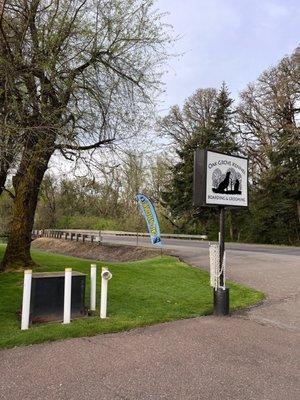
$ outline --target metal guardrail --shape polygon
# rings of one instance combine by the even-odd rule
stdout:
[[[149,234],[145,232],[128,232],[124,231],[92,230],[86,230],[74,229],[70,230],[66,229],[45,229],[43,230],[35,230],[31,233],[33,237],[46,237],[61,238],[79,241],[80,239],[84,242],[86,241],[102,243],[105,236],[124,236],[133,237],[137,238],[137,242],[139,237],[149,237]],[[208,236],[204,235],[198,235],[176,234],[161,234],[161,238],[168,238],[190,240],[206,240]]]

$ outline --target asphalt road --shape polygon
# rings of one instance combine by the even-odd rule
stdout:
[[[210,316],[178,321],[118,334],[101,335],[91,338],[79,338],[58,342],[0,351],[0,400],[45,400],[50,399],[69,400],[142,399],[201,400],[298,400],[300,396],[300,289],[300,250],[296,248],[227,244],[228,278],[266,292],[267,300],[260,306],[222,318]],[[171,239],[165,241],[167,251],[180,257],[195,267],[208,267],[208,244],[204,242],[181,241]],[[108,238],[104,241],[125,243],[134,242],[134,238]],[[146,239],[139,239],[143,243]]]
[[[258,244],[232,243],[226,243],[226,249],[234,251],[243,251],[248,252],[287,255],[291,255],[300,256],[300,247],[282,246],[278,246]],[[163,239],[163,248],[169,250],[189,250],[197,252],[199,248],[200,249],[208,249],[209,245],[208,241],[191,240],[173,239]],[[138,237],[138,239],[134,236],[125,236],[103,235],[103,243],[110,243],[132,245],[139,245],[149,247],[153,247],[149,242],[149,238],[142,237]]]

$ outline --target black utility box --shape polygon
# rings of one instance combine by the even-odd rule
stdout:
[[[33,273],[32,278],[31,298],[30,317],[32,323],[39,322],[58,321],[63,320],[64,298],[64,282],[65,272],[51,272],[49,273]],[[85,291],[86,275],[82,273],[74,271],[72,274],[71,309],[71,318],[84,316],[85,312]]]

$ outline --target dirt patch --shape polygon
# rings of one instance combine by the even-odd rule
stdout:
[[[75,257],[109,262],[128,261],[133,261],[155,257],[159,255],[161,252],[154,249],[143,248],[134,246],[102,244],[94,243],[85,243],[59,239],[49,238],[37,238],[32,243],[32,248],[54,253],[73,256]]]

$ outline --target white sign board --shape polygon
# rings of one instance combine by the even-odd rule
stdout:
[[[206,162],[207,164],[206,187],[206,203],[211,204],[235,206],[241,206],[248,207],[248,159],[223,154],[211,151],[207,151],[207,158]]]
[[[248,159],[246,158],[224,154],[215,151],[205,150],[200,150],[196,152],[194,175],[194,205],[241,207],[248,207]]]

